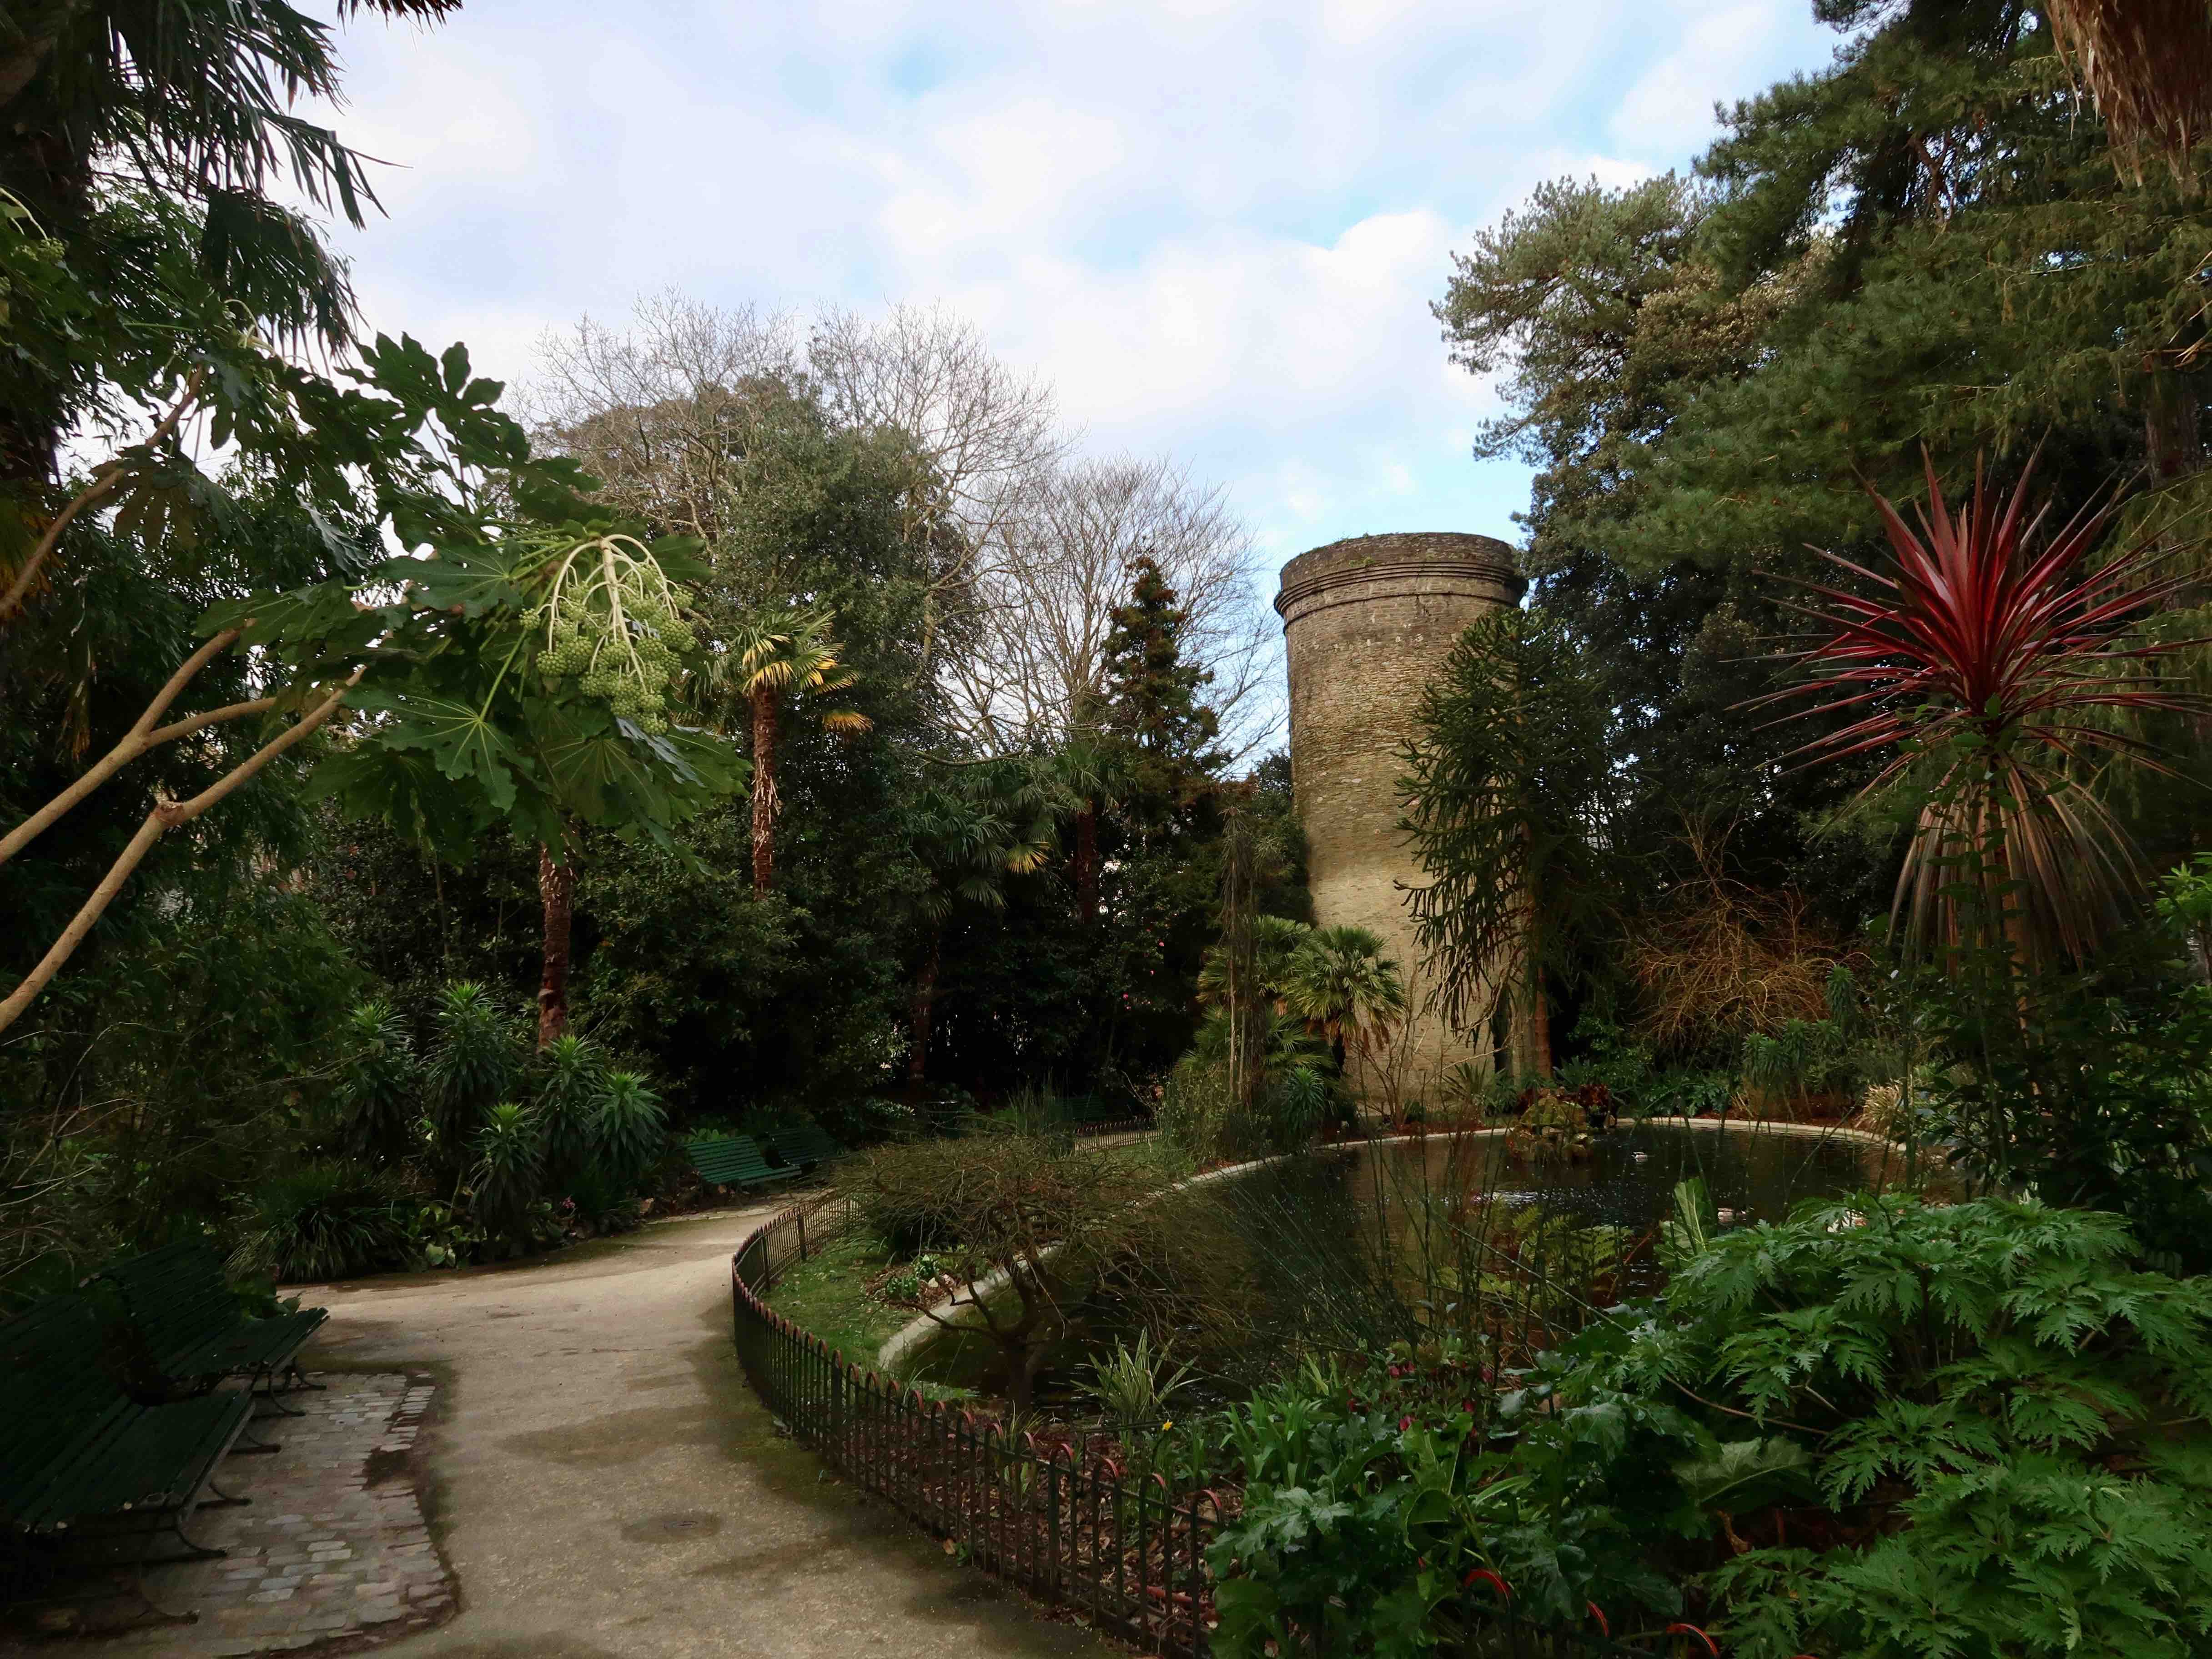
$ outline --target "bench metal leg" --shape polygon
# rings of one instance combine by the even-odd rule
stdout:
[[[307,1414],[303,1411],[288,1405],[279,1397],[280,1392],[274,1375],[264,1374],[260,1380],[263,1386],[255,1392],[255,1397],[270,1407],[273,1415],[299,1419]]]

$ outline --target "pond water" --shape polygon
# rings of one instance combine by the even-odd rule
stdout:
[[[1626,1124],[1595,1138],[1585,1158],[1515,1156],[1502,1132],[1442,1134],[1324,1151],[1191,1188],[1174,1198],[1189,1312],[1169,1333],[1176,1356],[1196,1362],[1212,1395],[1241,1393],[1302,1351],[1372,1347],[1496,1319],[1471,1310],[1499,1297],[1498,1274],[1531,1278],[1600,1304],[1653,1292],[1664,1282],[1656,1243],[1679,1182],[1702,1176],[1724,1227],[1782,1218],[1795,1203],[1901,1183],[1905,1172],[1893,1149],[1850,1136],[1812,1134],[1753,1123],[1720,1127]],[[1053,1352],[1037,1381],[1041,1403],[1077,1401],[1091,1356],[1133,1334],[1140,1318],[1133,1306],[1094,1294],[1079,1300],[1070,1336]],[[945,1331],[914,1351],[904,1369],[908,1377],[999,1395],[1005,1377],[999,1350],[981,1335]]]

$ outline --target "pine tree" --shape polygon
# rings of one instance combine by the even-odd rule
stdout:
[[[1438,313],[1460,362],[1507,376],[1509,418],[1485,430],[1479,453],[1510,453],[1537,466],[1526,555],[1540,605],[1569,624],[1604,665],[1619,725],[1624,840],[1645,845],[1692,816],[1742,823],[1730,846],[1765,879],[1805,879],[1844,927],[1881,908],[1883,848],[1807,837],[1860,779],[1791,772],[1776,763],[1811,731],[1771,732],[1736,705],[1775,682],[1762,658],[1790,628],[1774,577],[1812,573],[1809,544],[1856,556],[1881,546],[1870,485],[1902,501],[1920,493],[1923,445],[1941,476],[1964,485],[1979,457],[2010,477],[2037,446],[2060,520],[2118,476],[2149,482],[2133,496],[2116,542],[2154,534],[2203,560],[2212,522],[2212,473],[2204,469],[2203,291],[2193,280],[2205,258],[2201,204],[2170,177],[2123,178],[2096,112],[2077,94],[2038,8],[2021,0],[1818,0],[1818,15],[1850,33],[1831,65],[1736,104],[1692,180],[1667,178],[1620,191],[1565,182],[1548,186],[1464,256]]]
[[[1127,806],[1149,828],[1158,830],[1188,809],[1210,789],[1229,757],[1218,746],[1218,715],[1201,700],[1212,675],[1182,657],[1188,616],[1156,562],[1141,556],[1128,565],[1131,584],[1128,599],[1113,611],[1104,651],[1107,688],[1103,724],[1124,750],[1132,781]]]

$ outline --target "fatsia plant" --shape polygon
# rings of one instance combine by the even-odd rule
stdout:
[[[2086,958],[2140,885],[2142,873],[2128,835],[2096,793],[2097,773],[2116,763],[2166,770],[2136,726],[2147,714],[2199,710],[2203,699],[2155,673],[2155,660],[2202,642],[2145,638],[2138,625],[2181,589],[2186,578],[2158,571],[2156,549],[2146,544],[2083,568],[2109,521],[2111,505],[2089,506],[2045,538],[2047,507],[2032,504],[2033,462],[2005,498],[1978,471],[1970,502],[1954,514],[1930,461],[1917,530],[1876,495],[1893,561],[1877,571],[1831,552],[1823,556],[1862,585],[1858,590],[1808,582],[1814,603],[1796,606],[1815,632],[1800,653],[1806,678],[1762,700],[1813,699],[1797,713],[1838,719],[1833,728],[1792,753],[1807,765],[1876,752],[1887,757],[1861,799],[1914,781],[1923,799],[1894,894],[1908,940],[2031,963]]]
[[[202,619],[204,638],[129,727],[70,784],[0,837],[4,864],[144,755],[172,744],[209,757],[209,781],[184,799],[155,796],[139,830],[43,956],[0,1002],[0,1030],[17,1020],[76,951],[156,843],[217,805],[322,727],[335,733],[312,787],[356,812],[385,817],[445,857],[464,858],[489,823],[503,818],[544,843],[557,843],[570,817],[629,835],[659,836],[740,782],[744,767],[720,739],[701,731],[656,730],[673,691],[672,661],[684,642],[670,581],[702,574],[681,544],[639,544],[577,492],[591,482],[569,463],[533,458],[520,427],[494,407],[501,386],[473,375],[462,347],[434,358],[414,340],[378,337],[342,387],[240,339],[174,370],[157,524],[149,519],[149,486],[114,487],[127,445],[79,487],[14,570],[9,592],[33,605],[67,576],[73,520],[144,542],[151,562],[188,523],[221,532],[227,489],[175,447],[175,416],[190,407],[217,445],[235,445],[244,466],[296,493],[322,522],[369,526],[357,540],[328,530],[334,550],[321,580],[219,602]],[[262,695],[196,708],[192,687],[211,660],[249,653]],[[406,551],[381,560],[364,552],[380,532]],[[28,613],[0,617],[12,645]],[[0,270],[16,251],[0,226]]]

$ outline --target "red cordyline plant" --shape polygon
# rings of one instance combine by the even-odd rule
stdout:
[[[1820,603],[1790,606],[1814,624],[1814,642],[1790,655],[1807,665],[1808,679],[1759,700],[1821,698],[1789,718],[1850,713],[1853,718],[1789,757],[1805,765],[1887,750],[1889,761],[1860,793],[1866,799],[1923,767],[1924,802],[1899,876],[1892,919],[1905,915],[1909,943],[2002,949],[2031,963],[2087,957],[2142,877],[2130,839],[2094,790],[2098,773],[2118,763],[2172,774],[2130,725],[2153,711],[2201,712],[2203,698],[2159,678],[2148,660],[2204,641],[2146,640],[2138,625],[2187,580],[2160,571],[2155,550],[2140,546],[2089,570],[2081,563],[2110,522],[2112,502],[2087,507],[2038,546],[2048,505],[2030,510],[2033,459],[2008,499],[2000,500],[1978,468],[1970,505],[1954,515],[1929,460],[1927,503],[1915,531],[1885,497],[1874,494],[1895,560],[1881,572],[1824,550],[1821,556],[1863,583],[1863,592],[1809,581],[1799,584]]]

